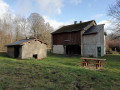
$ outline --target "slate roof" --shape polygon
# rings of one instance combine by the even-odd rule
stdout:
[[[5,46],[10,46],[21,45],[26,42],[33,40],[34,39],[26,39],[22,40],[16,41]]]
[[[21,45],[26,42],[33,40],[35,39],[26,39],[22,40],[16,41],[5,46],[12,46]],[[43,42],[43,41],[36,39],[39,41],[47,45],[48,44]]]
[[[82,30],[88,25],[94,21],[95,23],[97,23],[93,20],[89,21],[76,24],[74,24],[66,26],[61,27],[61,28],[51,34],[55,34],[67,32],[79,31]]]
[[[99,31],[103,29],[104,24],[99,25],[93,26],[86,31],[85,31],[83,35],[95,34],[99,32]]]

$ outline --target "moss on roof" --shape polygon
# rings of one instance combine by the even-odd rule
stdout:
[[[93,20],[85,22],[84,22],[76,24],[75,24],[64,26],[52,33],[53,34],[63,33],[66,32],[70,32],[83,30],[86,26],[93,22],[97,23]]]

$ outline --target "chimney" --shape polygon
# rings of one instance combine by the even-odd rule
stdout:
[[[82,21],[79,22],[82,23]]]
[[[77,21],[74,21],[74,24],[77,24]]]

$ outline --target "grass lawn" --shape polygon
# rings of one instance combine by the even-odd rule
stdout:
[[[104,57],[103,58],[107,59],[107,60],[105,65],[106,66],[99,70],[93,70],[82,68],[82,67],[77,65],[77,62],[81,60],[78,59],[81,57],[67,57],[59,55],[50,54],[49,53],[47,58],[43,60],[34,60],[36,59],[28,60],[19,60],[6,57],[5,53],[1,53],[0,56],[0,90],[6,90],[4,89],[11,90],[120,90],[120,55],[107,55]]]

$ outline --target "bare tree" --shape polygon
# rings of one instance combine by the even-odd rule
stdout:
[[[0,19],[0,50],[5,50],[6,49],[5,45],[12,42],[13,37],[12,36],[12,28],[10,23],[8,22],[11,21],[11,16],[10,15],[6,15],[6,18],[4,18]]]
[[[42,36],[42,34],[44,30],[44,22],[45,22],[43,18],[37,13],[33,13],[29,16],[28,20],[31,25],[31,31],[32,35],[36,38],[40,38],[39,37],[43,38],[40,36]]]
[[[117,34],[119,34],[120,36],[120,0],[116,0],[116,3],[115,4],[110,6],[109,8],[108,15],[112,17],[114,19],[111,19],[115,21],[113,22],[115,26],[114,26],[116,30]]]
[[[14,35],[17,41],[18,40],[23,39],[29,35],[28,32],[29,34],[28,29],[29,31],[28,23],[26,18],[20,16],[16,16],[14,19],[13,25],[14,31],[15,32]]]
[[[44,41],[45,42],[49,44],[51,43],[51,34],[49,33],[51,33],[53,29],[49,24],[50,23],[45,23],[45,22],[44,18],[37,13],[33,13],[29,16],[28,20],[31,25],[31,33],[34,38],[37,38]]]
[[[44,18],[37,13],[32,13],[27,19],[23,17],[19,16],[15,16],[13,17],[8,13],[4,15],[4,18],[0,19],[0,50],[7,49],[4,46],[16,40],[24,39],[29,36],[32,35],[32,37],[37,38],[45,42],[50,46],[51,42],[51,36],[50,32],[51,33],[53,29],[50,25],[49,23],[45,23],[45,22]]]

